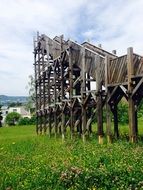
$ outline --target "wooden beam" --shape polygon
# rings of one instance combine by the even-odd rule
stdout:
[[[129,96],[128,100],[129,106],[129,133],[130,141],[132,142],[136,142],[137,138],[136,130],[135,115],[135,105],[132,97],[133,87],[132,81],[132,77],[134,74],[133,52],[133,48],[128,48],[127,51],[127,61],[128,77],[128,92]]]
[[[98,54],[96,57],[96,66],[97,64],[96,73],[96,83],[97,99],[97,122],[98,134],[98,138],[99,144],[102,144],[103,142],[103,117],[102,102],[102,93],[101,95],[102,87],[101,71],[100,58]]]
[[[49,109],[48,117],[48,121],[49,133],[49,137],[51,137],[52,129],[52,121],[50,120],[52,120],[51,116],[52,118],[51,109],[50,107]]]
[[[82,112],[82,136],[83,142],[85,142],[86,126],[86,120],[87,122],[86,113],[86,109],[84,103],[85,98],[86,94],[85,95],[86,89],[86,78],[85,63],[85,49],[83,46],[81,49],[81,57],[82,55],[81,62],[82,66],[81,73],[81,78],[82,78],[81,82],[82,80],[81,85],[81,96]]]
[[[73,103],[73,70],[72,57],[72,53],[71,44],[69,41],[69,91],[70,105],[70,126],[71,138],[73,138],[74,130],[74,118],[72,105]]]
[[[107,100],[109,97],[109,91],[108,87],[110,74],[109,70],[110,68],[110,60],[109,56],[106,56],[105,59],[105,90],[107,95],[106,102],[106,126],[107,140],[109,144],[111,141],[111,111],[110,106],[107,101]]]
[[[63,63],[61,59],[60,63],[61,65],[61,95],[62,107],[61,122],[62,137],[63,142],[65,138],[65,115],[64,108],[65,102],[63,101],[64,97],[64,61]]]
[[[133,90],[132,93],[132,98],[134,98],[134,96],[138,91],[143,84],[143,78],[141,78],[139,82]]]
[[[58,132],[57,125],[58,125],[57,122],[57,115],[56,106],[57,96],[56,89],[57,91],[56,86],[57,88],[56,83],[56,63],[54,66],[54,95],[53,93],[54,97],[54,123],[55,133],[55,137],[57,137],[57,130]]]

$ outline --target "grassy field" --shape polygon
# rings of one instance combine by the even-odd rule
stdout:
[[[131,189],[131,190],[138,189],[143,189],[143,144],[141,140],[136,144],[131,144],[125,139],[121,141],[115,142],[112,144],[106,144],[106,140],[103,145],[98,145],[97,140],[93,135],[92,140],[82,143],[81,139],[67,140],[63,143],[60,138],[55,139],[54,137],[50,139],[46,136],[36,136],[34,126],[24,126],[26,127],[17,126],[15,127],[6,127],[0,128],[0,190],[53,190],[74,190],[78,189],[78,190],[115,189],[124,189],[122,190]],[[120,126],[121,132],[127,133],[127,126]],[[142,133],[142,128],[140,128],[140,133]]]

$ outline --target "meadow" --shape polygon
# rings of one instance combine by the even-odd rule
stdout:
[[[47,136],[37,136],[35,133],[35,126],[16,126],[14,127],[6,127],[0,128],[0,190],[74,190],[99,190],[122,189],[124,190],[129,189],[133,190],[143,189],[143,144],[141,138],[137,144],[132,144],[127,141],[126,134],[128,131],[127,126],[120,126],[120,130],[122,133],[122,140],[115,141],[111,144],[106,144],[106,138],[103,145],[98,145],[96,135],[93,135],[92,138],[83,143],[81,139],[75,137],[73,140],[67,139],[63,143],[60,137],[54,138],[55,137],[50,138]],[[143,135],[142,124],[140,122],[140,134]]]

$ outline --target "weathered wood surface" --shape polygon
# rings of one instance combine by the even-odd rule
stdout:
[[[111,120],[110,113],[113,112],[114,118],[114,136],[119,137],[118,122],[118,104],[124,96],[129,104],[129,127],[130,131],[129,134],[131,142],[135,142],[137,138],[137,108],[143,96],[143,58],[139,55],[133,53],[132,48],[128,49],[128,54],[118,57],[114,54],[107,51],[90,43],[86,42],[81,45],[70,40],[65,41],[62,36],[52,39],[45,35],[41,35],[37,34],[37,38],[34,42],[34,58],[35,80],[36,102],[37,123],[36,128],[37,133],[46,133],[47,129],[48,129],[50,137],[53,133],[57,135],[61,133],[64,141],[66,134],[66,128],[70,126],[71,137],[73,137],[76,132],[80,135],[82,135],[84,142],[88,135],[92,132],[92,122],[96,112],[97,116],[97,124],[99,140],[99,143],[102,143],[103,131],[102,108],[106,103],[107,121],[107,128],[106,132],[109,143],[111,140]],[[93,81],[96,88],[96,90],[92,90]]]

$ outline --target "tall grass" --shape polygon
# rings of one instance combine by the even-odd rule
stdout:
[[[37,136],[35,133],[35,126],[16,126],[14,127],[6,127],[0,128],[0,190],[10,189],[17,190],[31,190],[29,189],[38,190],[63,190],[70,189],[68,190],[106,189],[143,189],[143,144],[140,140],[138,144],[131,144],[125,140],[121,141],[119,140],[112,144],[108,144],[98,145],[95,135],[90,141],[82,144],[82,140],[77,138],[72,140],[68,139],[63,143],[59,136],[56,140],[54,137],[50,139],[48,136]],[[121,133],[126,133],[128,130],[128,126],[120,126]],[[141,126],[140,132],[142,133],[143,131]],[[96,126],[94,126],[95,130]]]

